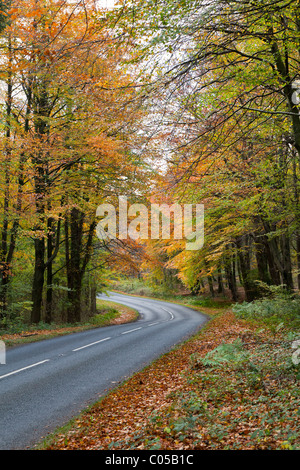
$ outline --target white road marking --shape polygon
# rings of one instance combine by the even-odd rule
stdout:
[[[30,365],[17,370],[11,372],[1,376],[0,375],[0,379],[2,379],[6,377],[10,376],[14,374],[16,374],[27,369],[29,369],[44,363],[50,361],[50,359],[46,359],[46,360],[41,361],[37,363],[33,364]]]
[[[102,339],[98,341],[91,343],[88,344],[78,348],[72,350],[73,352],[86,348],[91,346],[102,342],[107,340],[111,339],[111,337],[107,337],[107,338]]]
[[[138,330],[143,328],[142,327],[138,327],[140,328],[137,328],[123,332],[122,334],[121,332],[122,335],[125,334]]]
[[[4,375],[0,376],[0,379],[16,374],[20,372],[34,367],[39,365],[50,361],[50,359],[46,359],[46,360],[41,361],[11,372]],[[97,341],[80,347],[72,350],[74,352],[81,350],[94,345],[108,340],[112,337],[108,337]],[[126,334],[142,329],[142,327],[138,327],[121,333],[122,335]],[[170,314],[172,321],[174,318],[174,314],[168,310],[163,307],[160,307],[164,310]],[[164,322],[158,321],[148,325],[149,327]]]
[[[161,308],[170,314],[171,318],[172,321],[174,318],[174,314],[168,310],[163,307],[161,307]]]

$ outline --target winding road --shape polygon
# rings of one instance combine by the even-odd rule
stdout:
[[[114,387],[161,355],[199,330],[207,320],[206,316],[192,309],[173,303],[114,293],[110,293],[109,297],[103,294],[98,297],[120,303],[136,309],[140,315],[139,319],[133,323],[104,327],[14,347],[6,351],[6,364],[0,364],[0,450],[29,449],[50,433],[67,422]]]

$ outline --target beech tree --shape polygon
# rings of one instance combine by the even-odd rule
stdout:
[[[4,219],[3,240],[7,240],[8,228],[12,235],[10,248],[14,246],[19,224],[33,240],[34,254],[31,322],[37,323],[43,318],[48,322],[52,321],[54,277],[56,272],[65,272],[68,297],[67,319],[72,322],[81,320],[82,283],[88,265],[91,260],[95,241],[96,209],[104,197],[116,198],[119,192],[130,191],[130,182],[137,178],[139,162],[133,151],[135,144],[130,142],[137,122],[139,126],[140,112],[135,108],[134,89],[127,88],[127,84],[132,82],[132,76],[122,70],[118,63],[123,52],[121,48],[112,56],[112,43],[104,24],[102,14],[95,8],[94,2],[40,1],[31,0],[30,8],[22,2],[14,1],[9,12],[10,21],[9,34],[11,39],[7,49],[8,85],[13,82],[14,95],[8,93],[6,114],[7,124],[7,150],[15,139],[16,149],[12,160],[18,169],[13,178],[7,172],[7,194],[4,198],[4,213],[8,213],[8,195],[12,196],[11,205],[15,207],[15,219],[11,216],[10,222]],[[5,247],[3,255],[9,254],[6,264],[12,261],[12,250]],[[62,251],[65,259],[61,266],[54,266],[55,261],[62,262]],[[116,86],[113,92],[111,83]]]
[[[156,103],[157,96],[163,101],[155,108],[160,136],[166,137],[164,149],[169,163],[166,181],[171,182],[169,189],[176,188],[172,195],[186,202],[205,202],[207,214],[205,249],[201,253],[189,254],[180,251],[167,264],[179,267],[179,275],[190,288],[199,291],[203,279],[207,279],[212,294],[211,279],[220,279],[220,268],[224,273],[233,298],[237,300],[237,276],[244,287],[247,301],[257,294],[255,280],[276,284],[283,284],[290,290],[294,289],[295,255],[299,267],[299,223],[298,202],[299,174],[299,73],[299,6],[297,1],[244,2],[234,1],[163,1],[121,2],[122,6],[112,16],[122,39],[132,38],[140,52],[131,60],[139,63],[144,96]]]

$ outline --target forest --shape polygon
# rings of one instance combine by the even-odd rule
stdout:
[[[180,293],[226,299],[232,302],[251,302],[271,291],[281,290],[294,298],[300,289],[300,73],[300,9],[298,0],[204,0],[117,0],[112,8],[106,8],[105,3],[92,0],[1,0],[1,13],[0,202],[0,321],[2,330],[22,324],[78,323],[96,313],[96,293],[139,281],[159,293]],[[117,207],[120,196],[126,196],[129,204],[202,204],[204,208],[204,245],[200,250],[186,251],[184,239],[176,239],[172,230],[168,239],[99,239],[95,231],[98,223],[97,208],[102,203]]]

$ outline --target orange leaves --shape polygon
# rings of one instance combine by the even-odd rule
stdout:
[[[204,366],[200,359],[197,363],[195,358],[202,358],[210,351],[225,342],[231,343],[238,338],[243,339],[248,351],[255,350],[257,345],[272,340],[267,331],[261,333],[260,340],[256,344],[257,336],[256,326],[236,319],[232,312],[227,313],[217,314],[200,334],[164,356],[108,394],[80,417],[69,431],[57,434],[47,447],[48,450],[143,449],[151,449],[154,443],[158,449],[178,450],[191,449],[202,450],[243,449],[291,449],[292,430],[296,437],[299,418],[297,407],[292,404],[297,398],[291,393],[289,407],[282,416],[281,402],[289,402],[288,390],[282,390],[282,377],[278,381],[274,376],[274,389],[268,392],[266,380],[271,377],[263,377],[263,385],[253,386],[251,373],[248,377],[245,371],[246,363],[242,369],[225,367],[215,370],[211,367]]]
[[[90,413],[86,413],[83,417],[67,436],[59,436],[55,444],[49,446],[53,449],[106,449],[115,442],[120,440],[125,441],[134,434],[138,434],[139,430],[143,433],[143,425],[149,415],[169,405],[170,401],[168,396],[178,388],[183,382],[181,376],[176,372],[182,364],[176,363],[176,357],[158,361],[156,368],[148,368],[143,372],[137,374],[122,387],[117,389],[102,400],[100,404],[92,407]],[[89,433],[85,432],[88,426]]]
[[[142,185],[139,175],[139,160],[135,157],[134,149],[138,148],[134,126],[140,125],[141,110],[135,114],[134,87],[127,90],[122,87],[132,80],[127,70],[123,71],[121,59],[126,50],[120,46],[116,52],[108,31],[99,26],[96,3],[92,1],[52,0],[30,1],[13,0],[10,12],[10,24],[3,34],[3,70],[0,78],[6,82],[7,106],[2,106],[2,120],[10,137],[3,146],[3,169],[0,178],[10,199],[6,204],[10,210],[10,217],[15,210],[25,242],[23,246],[32,246],[32,237],[41,249],[29,253],[42,261],[32,265],[41,267],[39,289],[42,288],[45,275],[45,243],[49,246],[48,256],[53,246],[52,242],[56,235],[57,244],[47,262],[51,266],[69,256],[68,236],[64,241],[67,246],[64,254],[63,243],[58,243],[62,224],[67,229],[69,215],[73,209],[81,213],[79,222],[72,220],[78,228],[81,249],[77,250],[81,281],[88,262],[102,268],[105,248],[101,245],[97,253],[93,249],[96,208],[104,198],[110,198],[111,202],[121,193],[131,193],[133,184]],[[62,285],[71,278],[66,274],[64,265],[58,269]],[[43,292],[39,299],[34,321],[40,318]],[[9,228],[16,227],[12,216],[9,222]],[[32,289],[36,298],[37,286]],[[96,257],[102,258],[100,263],[96,263]],[[125,253],[123,258],[132,262]],[[9,172],[5,167],[9,159]]]
[[[112,445],[125,450],[130,441],[138,450],[144,448],[145,444],[155,437],[159,437],[163,448],[170,449],[182,448],[182,441],[173,440],[167,431],[161,432],[166,426],[163,416],[167,417],[171,410],[172,398],[177,390],[189,388],[184,377],[184,371],[189,367],[190,355],[203,344],[206,350],[212,349],[220,334],[217,329],[213,329],[212,341],[208,336],[207,343],[196,339],[162,357],[143,371],[136,374],[123,385],[108,394],[100,403],[96,404],[77,421],[72,429],[66,435],[58,434],[47,448],[48,450],[63,449],[69,450],[76,449],[88,450],[97,449],[108,449]],[[154,432],[157,422],[156,417],[159,413],[162,421]],[[149,423],[149,417],[153,418]]]
[[[87,144],[89,148],[95,156],[95,164],[97,161],[101,168],[106,167],[112,167],[115,165],[120,166],[121,162],[125,164],[126,164],[126,160],[122,162],[123,159],[123,155],[120,151],[120,144],[115,140],[108,137],[103,133],[99,133],[99,134],[92,136],[87,139]]]

